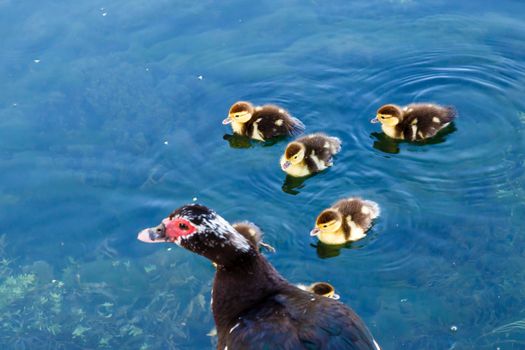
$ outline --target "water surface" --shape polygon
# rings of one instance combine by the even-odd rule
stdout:
[[[285,277],[298,284],[324,280],[334,285],[343,302],[353,307],[368,325],[384,349],[521,349],[525,347],[525,137],[525,6],[521,1],[475,2],[435,1],[263,1],[256,4],[239,1],[49,1],[45,2],[0,0],[0,325],[0,343],[4,349],[200,349],[213,347],[210,291],[214,270],[209,262],[173,245],[143,245],[134,238],[140,229],[155,225],[174,208],[194,200],[213,208],[230,221],[249,219],[259,224],[278,253],[267,256]],[[308,132],[323,131],[343,139],[343,149],[330,170],[301,182],[286,181],[277,163],[287,141],[267,145],[223,140],[231,131],[220,124],[231,104],[239,99],[281,105],[304,122]],[[453,131],[426,145],[392,142],[368,122],[381,104],[427,101],[456,106],[460,114]],[[325,249],[308,236],[318,212],[343,196],[358,195],[379,202],[383,213],[367,238],[343,249]]]

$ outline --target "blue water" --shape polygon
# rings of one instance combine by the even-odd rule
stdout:
[[[267,256],[284,276],[297,284],[327,280],[368,325],[384,349],[525,349],[525,92],[525,4],[521,1],[360,0],[356,1],[139,1],[28,1],[0,0],[0,335],[1,349],[198,349],[214,347],[216,338],[207,335],[214,326],[209,304],[214,269],[208,261],[172,245],[143,245],[135,239],[139,229],[155,225],[173,209],[194,200],[213,208],[230,221],[249,219],[259,224],[278,253]],[[304,122],[308,132],[323,131],[343,139],[343,149],[330,170],[301,182],[286,181],[277,161],[287,141],[266,145],[222,138],[232,131],[220,124],[231,104],[239,99],[281,105]],[[380,104],[427,101],[455,106],[460,114],[453,131],[426,145],[392,142],[370,121]],[[383,213],[367,238],[341,250],[319,247],[308,235],[317,214],[339,198],[355,194],[379,202]]]

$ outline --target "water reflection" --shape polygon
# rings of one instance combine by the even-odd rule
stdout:
[[[253,147],[256,145],[260,145],[263,147],[270,147],[275,145],[283,141],[288,139],[286,136],[276,137],[266,141],[262,142],[263,141],[254,140],[247,136],[236,134],[226,134],[222,136],[224,140],[228,141],[230,148],[248,148]]]
[[[282,191],[289,194],[293,195],[297,195],[301,192],[299,190],[305,187],[305,182],[310,178],[314,177],[316,175],[315,174],[304,177],[295,177],[288,175],[286,175],[284,182],[282,186]]]
[[[434,145],[442,143],[446,141],[448,135],[454,133],[457,129],[454,122],[452,123],[438,132],[434,137],[420,141],[415,142],[411,142],[402,140],[395,139],[388,137],[385,133],[381,132],[374,132],[370,134],[371,138],[374,139],[373,146],[376,149],[385,153],[393,154],[397,154],[401,151],[399,145],[404,143],[408,143],[421,146],[430,145]]]

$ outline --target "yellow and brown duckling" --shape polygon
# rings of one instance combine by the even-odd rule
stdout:
[[[341,148],[341,140],[336,137],[332,137],[322,133],[314,133],[316,134],[307,135],[296,140],[288,144],[280,162],[282,170],[294,177],[304,177],[324,170],[332,165],[333,156],[339,152]]]
[[[388,136],[392,138],[410,141],[421,141],[433,137],[442,129],[448,126],[454,119],[456,115],[456,110],[452,107],[447,107],[434,104],[411,104],[403,107],[393,104],[387,104],[379,108],[374,119],[371,120],[372,123],[381,123],[383,132]]]
[[[255,248],[259,249],[262,247],[266,249],[271,252],[275,252],[276,251],[274,247],[266,243],[262,240],[263,232],[258,226],[251,222],[247,221],[243,221],[241,222],[233,223],[232,226],[235,230],[244,236]]]
[[[315,228],[310,232],[311,236],[317,236],[320,241],[326,244],[337,245],[359,240],[365,237],[368,230],[371,226],[372,220],[378,217],[380,213],[380,209],[378,204],[372,201],[356,197],[344,199],[337,202],[331,207],[322,211],[316,220]]]
[[[326,282],[316,282],[309,285],[297,284],[297,287],[303,290],[322,296],[330,298],[335,300],[339,300],[340,296],[339,295],[335,293],[335,288],[330,284]]]
[[[231,124],[234,133],[246,136],[256,140],[265,141],[276,137],[285,136],[294,136],[304,132],[304,126],[302,122],[296,118],[291,116],[287,111],[277,106],[273,105],[255,106],[249,102],[239,101],[232,105],[227,118],[222,121],[223,125]]]

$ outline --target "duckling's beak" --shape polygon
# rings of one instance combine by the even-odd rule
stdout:
[[[379,117],[377,116],[369,121],[372,123],[378,123],[381,121],[377,118]]]
[[[143,242],[148,243],[163,243],[167,242],[166,235],[166,228],[163,222],[161,224],[155,227],[149,228],[147,228],[143,230],[138,234],[137,239]]]
[[[320,233],[320,229],[316,227],[315,228],[311,230],[310,235],[311,236],[318,236]]]
[[[291,164],[291,162],[289,161],[285,161],[282,165],[282,169],[284,170],[288,168]]]
[[[231,119],[229,116],[221,122],[223,123],[221,124],[225,125],[230,124],[232,120]]]

